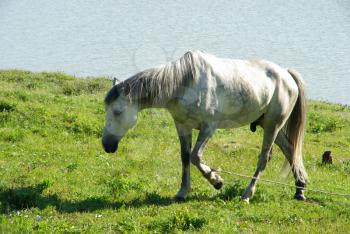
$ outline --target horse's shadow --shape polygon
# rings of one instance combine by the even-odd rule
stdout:
[[[64,213],[83,212],[92,212],[103,209],[119,209],[123,207],[132,208],[136,208],[153,205],[158,206],[167,206],[175,203],[172,197],[162,196],[154,192],[148,193],[142,198],[138,198],[127,201],[120,201],[112,202],[103,197],[93,197],[78,201],[70,201],[59,198],[56,194],[52,195],[44,195],[43,192],[49,185],[44,182],[33,186],[10,188],[0,188],[0,213],[8,213],[12,211],[16,211],[31,208],[37,208],[41,210],[49,206],[55,207],[57,211]],[[210,201],[218,199],[229,200],[240,195],[242,190],[236,186],[232,186],[213,196],[199,195],[197,194],[191,195],[185,200],[190,201],[196,200],[199,201],[208,200]]]
[[[135,199],[128,201],[122,201],[112,202],[102,197],[95,197],[89,198],[79,201],[70,201],[59,198],[56,194],[52,195],[43,195],[43,191],[49,186],[44,182],[33,186],[13,188],[0,188],[0,213],[6,213],[19,210],[31,208],[45,209],[46,207],[51,206],[55,207],[60,212],[66,213],[79,212],[91,212],[102,209],[118,209],[122,207],[131,207],[135,208],[145,206],[153,205],[164,206],[169,205],[173,202],[171,198],[161,196],[156,193],[149,193],[142,199]]]

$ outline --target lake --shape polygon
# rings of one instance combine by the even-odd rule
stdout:
[[[263,58],[276,62],[282,66],[297,69],[305,79],[309,98],[325,100],[350,105],[350,1],[345,0],[339,1],[334,0],[284,1],[271,0],[251,1],[238,0],[234,1],[225,0],[211,1],[157,1],[74,0],[0,0],[0,69],[16,68],[34,71],[61,71],[78,76],[115,76],[121,79],[125,79],[140,70],[160,64],[177,58],[190,49],[201,49],[221,57],[242,58]]]

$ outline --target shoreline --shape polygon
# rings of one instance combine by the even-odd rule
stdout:
[[[18,69],[14,68],[15,69],[0,69],[0,74],[6,72],[12,72],[25,73],[36,74],[38,75],[43,74],[46,76],[49,74],[55,75],[59,74],[65,76],[80,79],[102,79],[111,80],[111,86],[114,78],[120,79],[116,76],[107,76],[103,75],[97,76],[80,76],[72,75],[63,71],[34,71],[22,69]],[[334,102],[327,100],[317,99],[311,98],[307,98],[307,101],[311,101],[320,102],[327,104],[337,105],[342,106],[348,108],[350,108],[350,103]]]

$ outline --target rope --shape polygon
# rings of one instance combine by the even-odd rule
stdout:
[[[265,179],[258,178],[253,176],[250,176],[242,174],[231,172],[219,169],[218,172],[220,172],[231,175],[242,177],[248,179],[254,179],[269,183],[281,185],[288,187],[298,188],[301,189],[313,192],[322,193],[328,195],[336,196],[340,196],[350,198],[350,194],[340,193],[336,193],[318,189],[307,188],[293,185],[281,182]]]

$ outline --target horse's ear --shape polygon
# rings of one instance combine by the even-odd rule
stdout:
[[[123,93],[126,97],[127,96],[130,94],[131,88],[130,84],[129,83],[125,83],[123,89]]]
[[[115,76],[113,79],[112,87],[116,85],[118,82],[118,80]]]

